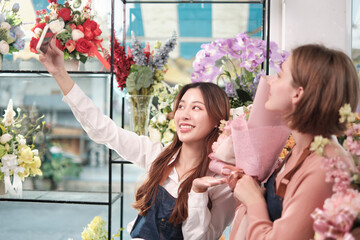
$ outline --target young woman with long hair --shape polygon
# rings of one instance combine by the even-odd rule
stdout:
[[[118,127],[111,119],[104,115],[73,81],[67,73],[64,67],[63,52],[58,49],[55,44],[55,39],[52,39],[47,54],[40,54],[40,60],[47,70],[53,75],[64,95],[63,100],[69,105],[75,116],[91,139],[114,150],[126,159],[147,170],[147,178],[137,191],[134,206],[139,212],[136,221],[130,224],[130,234],[132,238],[155,239],[218,239],[226,227],[232,220],[236,203],[229,187],[225,184],[225,179],[218,177],[208,170],[209,160],[208,156],[211,152],[212,143],[218,139],[220,120],[229,120],[229,101],[224,91],[216,85],[211,83],[194,83],[186,85],[182,88],[176,98],[174,105],[174,118],[176,125],[176,133],[175,138],[171,144],[165,147],[158,143],[151,142],[147,136],[139,136],[134,133]]]

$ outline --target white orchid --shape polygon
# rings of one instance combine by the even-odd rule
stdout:
[[[7,110],[5,110],[4,118],[2,122],[6,125],[4,126],[9,126],[13,125],[15,121],[14,118],[16,114],[14,110],[13,109],[13,103],[11,99],[10,98],[7,108]],[[1,51],[1,44],[2,40],[0,43],[0,53]]]

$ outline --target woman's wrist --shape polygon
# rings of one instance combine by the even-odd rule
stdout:
[[[69,75],[65,69],[63,70],[57,71],[56,73],[52,73],[53,78],[54,77],[58,84],[60,88],[64,95],[67,95],[73,87],[75,83],[74,82]]]

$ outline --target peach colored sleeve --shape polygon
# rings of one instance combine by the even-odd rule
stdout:
[[[292,184],[288,186],[286,194],[284,198],[282,217],[273,222],[271,222],[269,218],[265,201],[258,204],[249,205],[247,209],[247,213],[249,220],[249,225],[247,231],[247,239],[275,239],[279,240],[284,239],[290,239],[294,240],[299,239],[311,239],[315,235],[312,227],[313,221],[310,215],[316,207],[322,207],[324,200],[332,195],[332,185],[325,182],[325,173],[320,167],[320,161],[319,157],[316,157],[314,164],[309,164],[300,168],[292,180]]]

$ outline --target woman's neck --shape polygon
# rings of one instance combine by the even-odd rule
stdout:
[[[290,133],[293,135],[295,142],[296,145],[295,146],[293,152],[296,155],[302,153],[303,150],[309,146],[312,141],[313,141],[314,137],[312,134],[307,134],[301,133],[297,131],[294,130]]]
[[[186,174],[191,170],[198,166],[199,162],[202,161],[202,150],[203,149],[198,146],[196,146],[188,144],[183,144],[180,151],[178,160],[175,164],[176,169],[179,176],[179,181]]]

